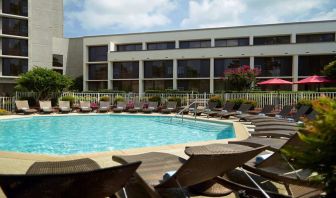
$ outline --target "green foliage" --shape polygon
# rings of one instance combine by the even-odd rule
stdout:
[[[224,73],[225,77],[227,77],[227,82],[233,90],[241,91],[249,89],[251,89],[251,85],[256,81],[256,77],[260,72],[260,70],[258,69],[251,69],[250,66],[246,65],[245,65],[240,68],[227,69]]]
[[[121,102],[125,101],[124,97],[122,96],[116,96],[114,99],[114,104],[117,104],[117,102]]]
[[[71,87],[70,86],[70,90],[81,92],[83,91],[83,76],[78,76],[80,77],[75,78]]]
[[[324,67],[323,73],[326,77],[327,76],[332,79],[336,79],[336,60],[334,60]]]
[[[312,121],[307,121],[304,128],[300,130],[299,136],[305,145],[304,149],[287,148],[281,151],[289,158],[295,159],[293,162],[298,168],[309,169],[318,174],[314,177],[310,177],[312,181],[317,181],[324,184],[325,190],[327,197],[336,197],[336,154],[335,150],[336,146],[336,101],[325,97],[313,102],[313,108],[318,114],[317,118]]]
[[[61,98],[60,97],[60,101],[69,101],[70,102],[70,106],[73,106],[73,104],[75,101],[75,97],[71,96],[65,96]]]
[[[167,101],[170,101],[177,102],[177,106],[181,106],[181,98],[180,97],[170,96],[172,97],[168,97]]]
[[[223,102],[222,98],[219,96],[212,96],[211,98],[210,96],[209,102],[216,102],[217,103],[217,107],[221,107]]]
[[[320,92],[336,92],[336,87],[321,87],[320,90]]]
[[[110,97],[108,96],[102,96],[101,98],[100,96],[100,101],[104,101],[109,102],[110,101]]]
[[[161,97],[159,96],[150,96],[148,99],[148,101],[153,102],[158,102],[159,105],[161,102]]]
[[[83,93],[127,93],[124,91],[115,90],[107,89],[100,89],[102,90],[92,91],[83,91]]]
[[[37,100],[47,100],[51,98],[51,93],[58,93],[66,90],[71,86],[73,82],[71,78],[63,75],[50,69],[40,67],[36,67],[26,73],[22,74],[17,81],[17,84],[16,89],[20,91],[30,91],[38,93]]]
[[[20,100],[27,100],[30,107],[35,106],[37,105],[37,101],[35,97],[29,96],[23,96],[18,99]]]
[[[313,101],[311,100],[305,99],[301,99],[297,102],[296,107],[296,109],[298,109],[302,106],[308,106],[312,108],[312,105]]]
[[[0,109],[0,116],[8,115],[11,113],[3,109]]]
[[[239,108],[241,104],[251,104],[252,106],[251,110],[252,109],[254,109],[256,107],[257,103],[256,101],[243,99],[241,98],[237,99],[233,99],[227,100],[227,102],[231,102],[235,104],[235,107],[233,108],[237,109]]]
[[[179,90],[167,89],[165,90],[146,90],[145,93],[168,93],[181,94],[185,94],[192,93],[196,94],[200,93],[198,91],[184,90],[185,91]]]

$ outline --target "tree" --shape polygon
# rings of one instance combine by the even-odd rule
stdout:
[[[240,68],[229,69],[225,70],[224,75],[227,79],[228,82],[234,90],[238,91],[242,91],[248,89],[250,89],[252,84],[256,81],[256,76],[259,75],[260,71],[259,69],[251,69],[250,66],[246,65],[244,65]]]
[[[83,92],[83,76],[80,76],[76,78],[75,77],[73,85],[69,88],[72,90],[81,92],[82,90]]]
[[[324,66],[323,74],[328,77],[332,79],[336,79],[336,60],[333,61],[328,64],[329,65]]]
[[[34,67],[34,68],[26,73],[22,74],[17,81],[16,90],[23,91],[30,91],[38,93],[37,100],[43,100],[50,99],[51,97],[51,93],[58,93],[67,90],[73,83],[72,79],[70,77],[66,76],[63,75],[50,69],[39,67]]]

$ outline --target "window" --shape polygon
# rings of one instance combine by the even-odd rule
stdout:
[[[173,81],[171,80],[145,80],[144,83],[144,87],[145,91],[150,90],[162,90],[173,89]]]
[[[3,58],[2,61],[2,75],[5,76],[17,76],[28,71],[28,60],[24,59],[17,59],[7,58]]]
[[[250,61],[249,58],[224,58],[222,59],[215,59],[214,64],[214,76],[217,77],[222,77],[226,69],[237,68],[238,68],[244,65],[250,65]]]
[[[266,45],[283,44],[289,44],[290,42],[290,37],[289,35],[287,36],[277,36],[261,37],[254,37],[254,45]]]
[[[139,62],[137,61],[133,61],[131,62],[114,62],[113,65],[113,78],[116,79],[130,79],[139,78]]]
[[[7,38],[3,38],[2,41],[2,50],[3,55],[24,56],[28,56],[28,40],[18,39]]]
[[[116,80],[118,81],[113,81],[113,90],[120,91],[131,92],[135,93],[139,92],[139,81],[137,80],[118,80],[120,81]]]
[[[324,33],[322,34],[313,34],[297,35],[296,38],[296,42],[299,43],[305,43],[322,42],[331,42],[335,41],[335,33]]]
[[[11,18],[2,18],[2,30],[3,34],[13,35],[22,36],[28,36],[28,20],[15,19]]]
[[[53,54],[53,65],[51,66],[56,67],[63,67],[63,55],[61,55]]]
[[[230,39],[216,39],[215,42],[215,46],[218,47],[224,47],[241,46],[248,46],[249,44],[249,38],[234,38]]]
[[[210,84],[210,80],[177,80],[178,90],[191,91],[197,91],[201,93],[205,92],[209,92]]]
[[[28,16],[28,0],[2,0],[2,12],[8,14],[19,15],[24,16]]]
[[[334,55],[313,55],[308,56],[299,56],[298,73],[299,76],[303,76],[318,75],[320,74],[324,67],[326,65],[330,62],[334,60],[336,60],[336,56]]]
[[[211,47],[211,40],[195,40],[193,41],[180,41],[179,43],[179,47],[183,49],[190,48],[207,48]]]
[[[107,80],[108,76],[107,74],[108,66],[107,64],[89,64],[88,66],[89,76],[89,80]]]
[[[88,82],[88,90],[91,91],[96,91],[103,90],[108,88],[107,82]]]
[[[144,77],[147,78],[173,78],[173,60],[160,60],[158,61],[145,61],[144,64]]]
[[[261,69],[261,73],[260,76],[264,77],[275,76],[273,77],[282,76],[291,76],[292,74],[292,57],[290,56],[285,56],[283,57],[255,57],[255,68],[257,68]]]
[[[178,60],[178,71],[177,71],[179,79],[180,78],[190,78],[205,77],[209,77],[210,75],[210,60],[208,59],[195,59],[191,60]]]
[[[138,44],[121,44],[117,45],[117,51],[141,51],[142,49],[142,44],[140,43]]]
[[[171,49],[175,49],[175,42],[159,42],[157,43],[147,43],[147,50],[160,50]]]
[[[96,62],[103,61],[107,61],[108,46],[90,46],[89,49],[89,62]]]

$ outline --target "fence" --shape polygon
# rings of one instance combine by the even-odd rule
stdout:
[[[336,92],[303,92],[281,93],[234,93],[212,94],[189,94],[151,93],[136,94],[132,93],[81,93],[65,92],[61,94],[53,94],[52,97],[57,98],[67,96],[73,96],[75,99],[74,103],[78,104],[80,100],[87,101],[98,103],[102,96],[108,96],[110,100],[112,104],[116,97],[121,96],[127,101],[148,101],[149,98],[153,96],[160,96],[162,102],[166,102],[169,97],[177,97],[181,99],[181,105],[186,106],[192,101],[200,101],[205,105],[209,98],[214,96],[218,96],[224,101],[232,99],[240,99],[252,100],[257,102],[257,107],[262,107],[268,104],[278,105],[279,107],[283,107],[285,105],[295,105],[298,100],[304,99],[313,100],[317,99],[322,96],[325,96],[336,99]],[[25,97],[37,97],[37,93],[17,92],[15,97],[0,98],[0,107],[9,111],[14,110],[14,105],[13,101],[17,98],[19,99]]]

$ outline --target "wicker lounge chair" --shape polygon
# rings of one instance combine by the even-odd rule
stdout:
[[[128,108],[128,112],[132,113],[136,113],[142,111],[143,110],[143,106],[144,104],[145,103],[141,102],[136,101],[135,103],[134,101],[134,107],[129,109]]]
[[[146,113],[152,113],[153,111],[157,111],[158,103],[159,102],[149,102],[148,105],[149,106],[145,109],[143,109],[143,112]]]
[[[39,101],[40,109],[43,113],[53,113],[54,111],[51,104],[51,101]]]
[[[80,101],[80,108],[81,112],[91,112],[92,110],[92,108],[90,106],[90,102],[88,101]]]
[[[251,132],[249,133],[253,136],[261,137],[261,136],[265,137],[282,138],[289,138],[296,134],[299,131],[297,130],[289,130],[279,129],[275,129],[273,130],[257,131]]]
[[[125,109],[126,111],[126,102],[120,101],[118,101],[117,104],[116,108],[113,109],[113,112],[116,113],[120,113],[124,111]]]
[[[98,111],[101,112],[109,112],[110,110],[110,102],[106,101],[100,101]]]
[[[70,101],[59,101],[59,111],[62,113],[68,113],[72,111],[72,109],[70,107]]]
[[[236,144],[248,146],[252,147],[269,146],[267,149],[272,151],[276,151],[280,149],[288,140],[288,139],[273,138],[259,137],[250,137],[246,139],[241,141],[230,141],[227,143],[232,144]]]
[[[275,119],[273,117],[269,117],[267,116],[274,115],[274,117],[278,119],[283,119],[287,118],[290,113],[292,110],[293,106],[289,105],[286,106],[284,106],[282,110],[277,114],[270,113],[266,113],[266,116],[261,116],[255,115],[257,116],[251,116],[245,119],[248,121],[251,121],[252,123],[259,122],[263,122],[271,120],[271,121]]]
[[[265,146],[254,149],[245,146],[237,145],[234,146],[230,145],[217,144],[198,147],[191,147],[195,153],[187,160],[171,154],[154,152],[137,155],[123,156],[112,156],[113,160],[122,164],[126,164],[141,160],[142,164],[137,171],[137,177],[138,185],[128,186],[127,191],[128,193],[133,191],[138,197],[142,197],[136,189],[139,189],[135,186],[140,186],[152,197],[159,197],[160,194],[164,194],[170,191],[183,191],[181,188],[195,186],[193,185],[201,186],[201,183],[209,181],[214,178],[241,165],[267,148]],[[226,188],[225,190],[218,192],[218,193],[223,195],[232,192]],[[170,176],[164,177],[169,173]],[[177,196],[168,196],[172,198]]]
[[[216,110],[216,109],[207,113],[209,115],[206,117],[219,116],[220,113],[225,113],[232,112],[235,105],[234,103],[230,102],[226,102],[223,108],[218,110]]]
[[[166,108],[161,110],[162,113],[166,114],[170,114],[172,112],[176,111],[177,103],[178,102],[172,101],[168,101],[167,106]]]
[[[125,186],[128,181],[132,176],[137,168],[140,164],[140,162],[131,163],[123,166],[118,166],[107,168],[100,168],[98,164],[94,161],[86,158],[77,160],[58,162],[36,162],[30,167],[25,175],[0,175],[0,186],[7,197],[87,197],[107,197],[114,196],[115,193]]]
[[[251,109],[252,105],[250,104],[241,104],[241,105],[237,111],[235,112],[221,112],[217,115],[220,117],[221,120],[224,116],[224,118],[229,118],[230,116],[234,116],[242,114],[246,112],[250,109]]]
[[[27,100],[19,101],[18,100],[16,101],[15,102],[17,110],[17,114],[18,113],[30,114],[37,113],[37,110],[33,109],[31,109],[30,110],[29,105]]]
[[[276,105],[265,105],[261,111],[255,113],[258,115],[245,114],[239,115],[236,116],[241,119],[238,121],[247,121],[250,119],[248,118],[253,118],[257,116],[266,116],[266,114],[270,113],[274,110],[275,106]]]
[[[207,115],[207,117],[216,115],[218,112],[217,110],[216,112],[216,108],[218,104],[217,102],[210,102],[212,101],[208,102],[206,107],[203,112],[203,113]]]

